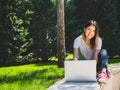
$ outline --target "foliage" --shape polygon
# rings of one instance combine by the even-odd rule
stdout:
[[[12,60],[12,62],[10,61],[7,62],[13,63],[11,62],[15,63],[13,61],[19,62],[25,60],[29,58],[29,56],[27,55],[31,54],[27,52],[27,48],[32,44],[32,38],[29,37],[28,27],[30,24],[31,17],[29,16],[33,13],[30,9],[30,8],[27,7],[31,5],[31,4],[29,0],[28,1],[24,0],[20,1],[15,0],[11,2],[8,3],[10,4],[6,6],[7,8],[8,14],[6,20],[8,28],[7,29],[9,34],[8,38],[9,36],[8,43],[9,47],[8,48],[8,60]]]
[[[103,39],[103,48],[106,48],[108,52],[110,57],[112,57],[116,55],[120,49],[119,46],[120,43],[118,41],[120,38],[118,32],[119,32],[118,25],[117,13],[116,4],[116,0],[104,0],[104,4],[102,1],[99,1],[99,6],[97,6],[102,8],[98,8],[97,7],[97,11],[99,11],[99,13],[98,17],[102,19],[99,19],[99,22],[101,30],[100,33],[102,35],[100,35]],[[101,6],[102,4],[102,7]]]
[[[73,41],[72,37],[73,38],[75,39],[78,35],[82,34],[81,33],[80,29],[81,31],[83,28],[83,26],[85,22],[91,19],[97,20],[100,27],[100,37],[104,38],[103,39],[103,48],[106,48],[108,52],[110,57],[112,57],[118,54],[119,54],[120,50],[119,46],[120,42],[118,41],[120,38],[119,28],[118,21],[117,13],[118,13],[116,4],[116,0],[79,0],[69,0],[69,2],[67,2],[66,11],[66,40],[67,44],[66,47],[70,48],[66,51],[71,51],[72,49]]]
[[[51,59],[49,58],[55,56],[57,59],[57,49],[56,36],[57,31],[56,27],[57,17],[56,0],[4,0],[6,1],[2,0],[0,2],[0,12],[1,10],[0,17],[0,65],[12,65],[17,63],[20,64],[37,61],[38,62],[41,60],[45,62],[46,61]],[[73,40],[82,33],[83,27],[84,22],[85,22],[91,19],[94,19],[98,21],[100,28],[100,35],[103,39],[103,48],[106,48],[109,54],[109,57],[120,56],[120,46],[119,48],[120,42],[119,43],[120,35],[120,31],[119,33],[120,25],[120,11],[119,0],[64,0],[65,2],[65,26],[66,56],[68,52],[72,53],[71,52],[73,53]]]
[[[9,0],[8,0],[4,2],[0,1],[1,7],[1,11],[5,12],[1,14],[0,15],[2,17],[0,23],[1,23],[0,27],[1,31],[0,31],[1,36],[0,43],[0,54],[1,60],[0,58],[1,65],[10,64],[10,65],[18,63],[25,63],[29,61],[34,60],[37,58],[42,58],[43,61],[48,59],[51,55],[55,55],[56,53],[56,11],[55,0],[49,0],[43,1],[31,0],[33,1],[27,0],[23,0],[19,1],[17,0],[13,0],[12,2]],[[35,59],[32,59],[33,55]],[[2,40],[3,38],[4,42],[2,42]]]
[[[39,0],[40,1],[36,0],[32,0],[33,7],[32,10],[34,13],[32,16],[32,19],[30,29],[30,35],[31,35],[33,39],[33,43],[32,47],[29,48],[31,48],[31,52],[34,54],[34,58],[39,58],[40,56],[43,62],[47,61],[50,56],[51,58],[51,56],[56,54],[56,31],[57,33],[56,28],[56,9],[54,5],[55,4],[50,1],[52,0],[43,0],[45,1]]]
[[[66,45],[66,51],[68,52],[72,52],[73,50],[73,44],[72,44],[74,39],[81,33],[80,26],[78,25],[78,21],[76,15],[75,17],[76,8],[77,8],[74,4],[73,6],[73,1],[71,0],[72,1],[66,0],[65,1],[65,37],[66,41],[65,39]]]
[[[5,20],[7,13],[6,12],[6,8],[5,10],[6,6],[5,8],[6,2],[2,1],[0,1],[0,13],[1,11],[0,16],[0,65],[3,64],[5,64],[7,61],[6,62],[8,55],[7,49],[8,45],[8,33],[6,27],[6,20]]]

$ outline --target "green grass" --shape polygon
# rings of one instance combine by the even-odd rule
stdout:
[[[45,63],[43,64],[33,64],[17,66],[5,67],[1,67],[0,70],[0,90],[45,90],[51,85],[55,82],[61,79],[62,77],[63,79],[63,75],[64,71],[63,68],[57,68],[57,67],[56,63]]]
[[[72,60],[73,58],[73,54],[71,53],[66,53],[66,58],[64,59],[68,60]],[[53,56],[48,59],[49,60],[57,61],[58,59],[59,58]]]
[[[64,77],[64,70],[63,68],[59,68],[57,67],[57,63],[55,62],[48,62],[48,63],[32,64],[17,66],[4,67],[0,67],[0,90],[45,90],[50,86],[57,81],[58,81]],[[118,64],[120,64],[120,59],[109,59],[109,65]],[[68,60],[72,59],[73,55],[71,54],[70,54],[66,56],[66,60]]]
[[[111,66],[115,64],[120,64],[120,58],[116,58],[118,59],[110,59],[108,60],[109,66]]]

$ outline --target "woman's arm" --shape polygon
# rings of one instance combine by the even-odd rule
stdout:
[[[78,60],[78,48],[74,48],[73,58],[74,60]]]
[[[98,61],[98,57],[100,50],[98,49],[96,49],[93,54],[93,59],[96,60],[96,65]]]

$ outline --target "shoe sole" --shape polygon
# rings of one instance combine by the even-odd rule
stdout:
[[[101,82],[100,85],[100,90],[103,90],[103,88],[105,84]]]
[[[101,83],[107,84],[107,81],[103,80],[99,80],[100,84]]]

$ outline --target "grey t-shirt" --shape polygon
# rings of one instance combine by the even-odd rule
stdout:
[[[91,47],[87,45],[84,41],[82,37],[82,35],[79,36],[75,39],[73,44],[73,48],[78,48],[79,52],[79,59],[86,59],[87,60],[92,59],[93,52],[94,51],[89,48]],[[98,44],[96,48],[96,49],[100,50],[102,46],[102,41],[100,37],[98,40]]]

